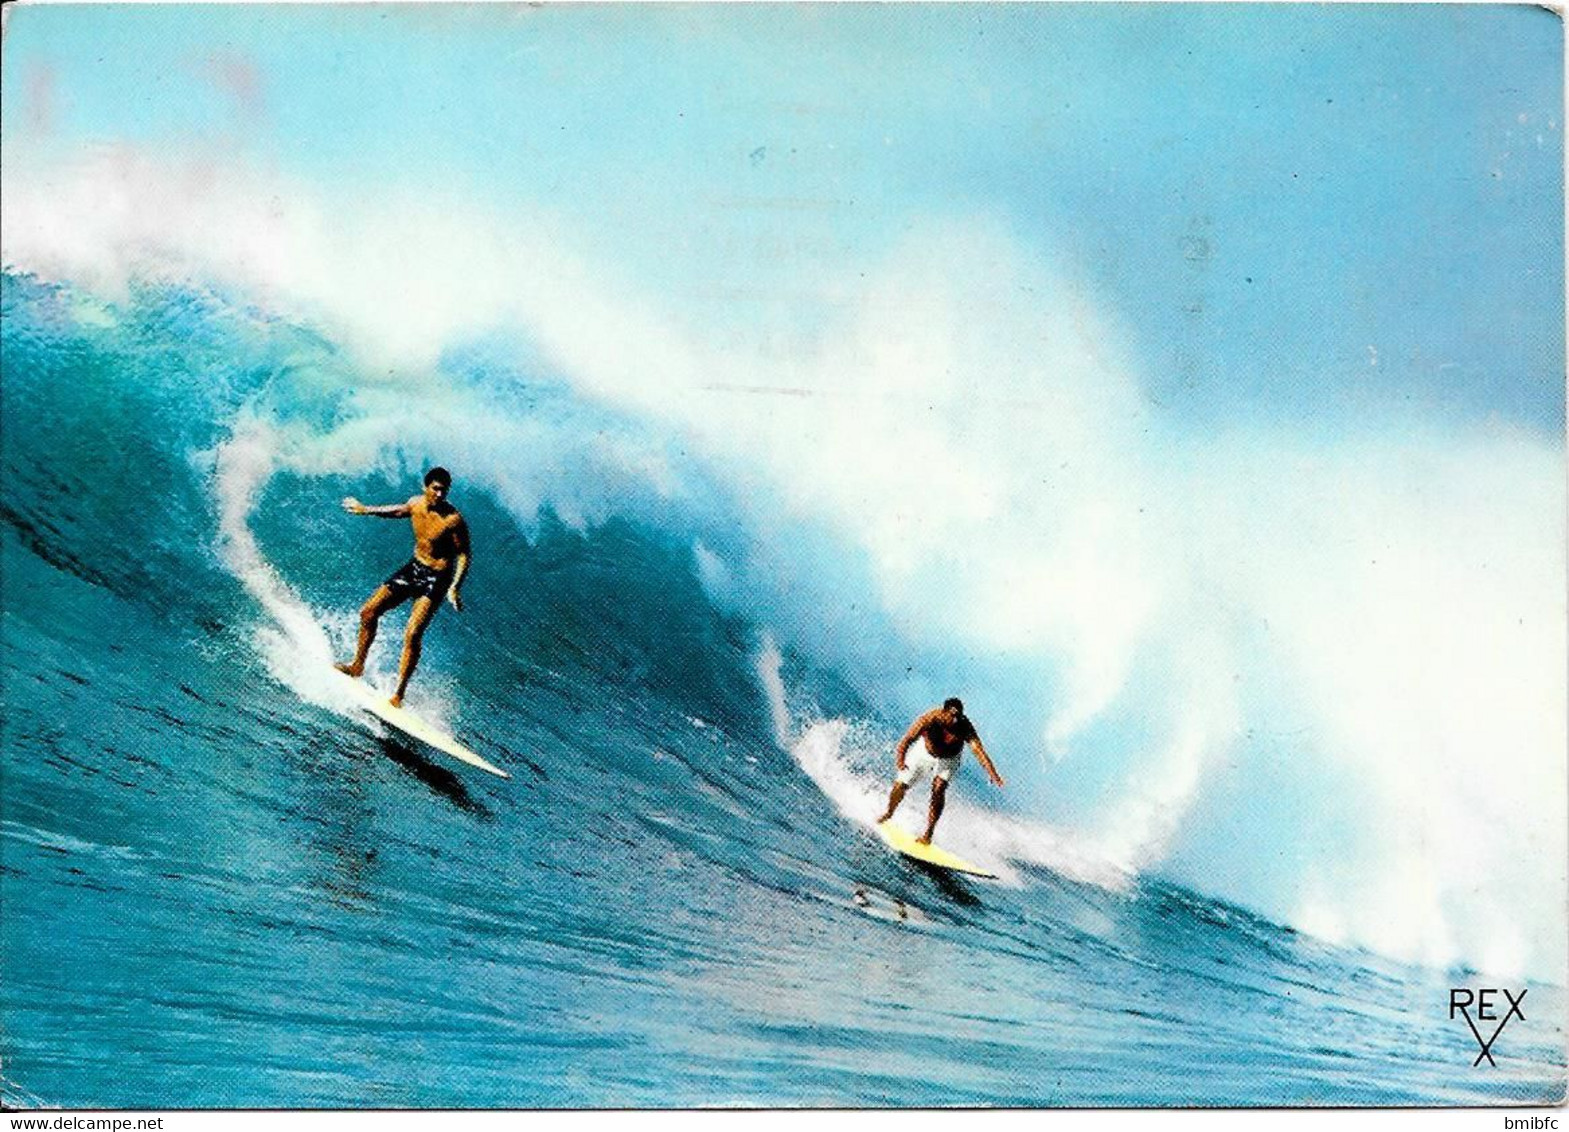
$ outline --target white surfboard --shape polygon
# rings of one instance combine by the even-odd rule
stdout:
[[[511,777],[509,773],[497,767],[460,743],[452,736],[405,708],[395,707],[390,703],[387,694],[360,679],[337,673],[352,692],[359,706],[398,731],[464,763],[505,779]]]

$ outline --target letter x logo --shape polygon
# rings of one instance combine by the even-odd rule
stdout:
[[[1525,1016],[1519,1006],[1528,991],[1523,988],[1517,997],[1507,989],[1486,988],[1474,992],[1468,988],[1453,988],[1450,992],[1449,1014],[1452,1021],[1458,1011],[1465,1019],[1480,1048],[1480,1052],[1472,1065],[1478,1067],[1484,1058],[1496,1069],[1497,1063],[1490,1052],[1494,1044],[1511,1018],[1517,1017],[1524,1021]],[[1508,1008],[1489,1038],[1484,1039],[1476,1021],[1495,1021],[1493,997],[1500,993],[1506,998]],[[1476,1020],[1472,1017],[1469,1007],[1474,1003],[1477,1007]]]

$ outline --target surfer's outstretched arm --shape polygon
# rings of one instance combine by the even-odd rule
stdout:
[[[412,514],[413,499],[400,504],[378,505],[365,505],[356,498],[351,496],[343,499],[342,508],[350,514],[392,518],[406,518]]]
[[[975,753],[978,760],[988,775],[993,784],[1000,788],[1004,786],[1004,779],[997,771],[993,763],[985,750],[978,734],[971,733],[970,744]]]

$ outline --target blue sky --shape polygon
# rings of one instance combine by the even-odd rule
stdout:
[[[1258,417],[1335,424],[1390,409],[1446,418],[1496,417],[1556,436],[1562,429],[1561,61],[1558,18],[1530,6],[861,6],[497,8],[443,5],[431,8],[43,7],[12,12],[4,77],[5,153],[67,153],[88,142],[241,153],[344,198],[396,184],[565,217],[646,286],[702,296],[789,283],[882,245],[929,216],[984,217],[1067,270],[1122,315],[1152,399],[1177,418],[1203,423]],[[743,300],[715,317],[751,318]]]

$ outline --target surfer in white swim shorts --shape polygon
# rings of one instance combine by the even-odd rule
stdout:
[[[381,616],[413,597],[413,603],[407,624],[396,689],[389,702],[398,708],[419,661],[423,635],[443,598],[459,612],[463,607],[459,589],[470,564],[470,547],[467,526],[459,511],[447,501],[452,476],[444,468],[434,467],[424,476],[424,493],[399,504],[367,506],[351,496],[343,500],[343,508],[351,514],[410,519],[415,537],[414,556],[371,595],[360,611],[360,626],[354,660],[335,666],[352,677],[360,677]]]
[[[916,841],[929,845],[943,809],[948,784],[957,770],[964,745],[969,743],[994,786],[1002,787],[1005,781],[997,772],[970,720],[965,716],[962,701],[955,697],[915,720],[896,746],[896,780],[891,790],[886,811],[878,820],[878,825],[891,819],[910,787],[925,776],[931,775],[932,784],[926,831]],[[924,748],[908,757],[909,750],[918,737],[922,739]]]

